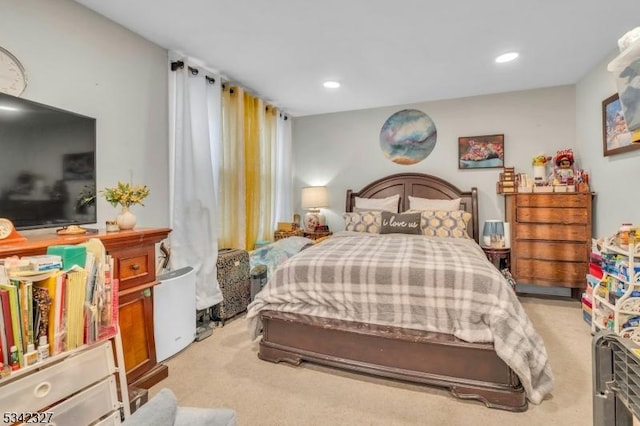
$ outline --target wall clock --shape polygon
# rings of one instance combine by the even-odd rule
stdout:
[[[7,50],[1,47],[0,48],[0,92],[6,93],[15,96],[20,96],[25,90],[27,85],[27,81],[25,69],[17,58]]]

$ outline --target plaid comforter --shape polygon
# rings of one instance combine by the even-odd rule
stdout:
[[[473,240],[429,237],[418,235],[354,233],[345,231],[297,254],[279,266],[265,287],[250,305],[247,316],[252,337],[256,338],[260,331],[259,314],[261,310],[282,311],[451,334],[463,340],[471,342],[493,342],[497,354],[518,374],[531,402],[538,404],[553,389],[553,378],[543,341],[536,332],[514,293],[502,275],[486,258],[480,247]]]

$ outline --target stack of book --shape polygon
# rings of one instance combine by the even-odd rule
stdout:
[[[61,265],[61,257],[52,255],[30,256],[19,259],[0,259],[0,379],[12,371],[27,367],[45,358],[111,337],[116,334],[118,321],[118,280],[112,277],[113,259],[105,253],[102,243],[87,244],[81,248],[86,251],[86,262],[81,266],[75,264],[67,269],[53,268]]]
[[[501,194],[508,193],[517,193],[517,181],[514,167],[505,167],[502,173],[500,173],[499,180],[497,183],[497,193]]]

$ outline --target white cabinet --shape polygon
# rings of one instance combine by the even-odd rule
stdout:
[[[29,367],[21,369],[0,381],[0,412],[15,416],[12,420],[11,416],[2,421],[26,421],[25,415],[29,413],[42,412],[47,425],[89,425],[101,420],[107,424],[120,424],[120,407],[125,411],[125,415],[129,415],[128,404],[121,404],[118,398],[116,374],[120,383],[126,383],[124,368],[118,369],[114,357],[121,361],[121,347],[119,334],[113,339],[100,342],[90,346],[63,353]],[[128,401],[128,395],[125,386],[121,400]],[[113,343],[116,343],[116,351],[113,350]]]
[[[640,344],[640,332],[638,326],[640,322],[640,243],[631,244],[627,247],[621,247],[617,245],[616,238],[612,237],[605,242],[600,253],[602,269],[604,273],[602,278],[593,289],[592,324],[592,331],[596,332],[603,329],[608,329],[623,337],[633,339]]]

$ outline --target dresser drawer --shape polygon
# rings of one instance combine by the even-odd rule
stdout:
[[[588,213],[585,209],[567,208],[548,208],[526,207],[518,207],[516,211],[516,220],[520,223],[540,223],[549,224],[553,223],[558,224],[587,224],[589,221]]]
[[[542,207],[562,207],[585,208],[589,206],[591,195],[590,193],[573,193],[569,194],[517,194],[517,206]]]
[[[119,288],[122,290],[138,285],[151,282],[155,280],[155,267],[154,263],[155,249],[154,245],[118,250],[114,252],[110,252],[114,259],[115,277],[119,279]]]
[[[587,263],[580,263],[538,260],[532,259],[524,259],[518,258],[513,266],[516,278],[519,282],[535,284],[548,284],[567,287],[584,287],[587,270]]]
[[[519,241],[517,244],[518,257],[525,259],[532,259],[560,261],[587,262],[590,250],[590,247],[586,244],[574,244],[562,242],[562,243],[530,241]]]
[[[54,425],[86,425],[91,424],[99,419],[115,410],[119,410],[119,402],[117,398],[117,388],[114,376],[110,377],[95,385],[79,393],[57,405],[46,410],[54,413],[50,422]]]
[[[519,244],[520,240],[547,240],[560,241],[589,242],[589,234],[587,225],[538,224],[522,223],[517,223],[513,234],[517,241],[516,244]]]
[[[115,367],[112,350],[111,343],[108,341],[93,348],[79,352],[73,354],[57,364],[49,366],[45,369],[23,377],[18,380],[10,382],[0,388],[2,395],[0,399],[0,412],[20,412],[37,411],[53,404],[86,387],[107,377],[115,372]]]

